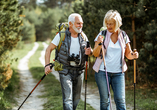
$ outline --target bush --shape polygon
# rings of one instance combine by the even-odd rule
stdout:
[[[7,103],[6,104],[3,95],[5,88],[8,86],[10,78],[12,77],[12,69],[10,67],[11,60],[9,60],[10,57],[8,53],[14,48],[15,48],[17,44],[20,39],[20,33],[19,26],[21,25],[22,21],[20,17],[20,16],[22,13],[22,9],[19,7],[18,2],[17,0],[1,0],[0,3],[0,19],[1,17],[0,26],[0,108],[3,107],[5,108]],[[7,60],[8,62],[5,61]]]

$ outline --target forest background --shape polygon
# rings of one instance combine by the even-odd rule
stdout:
[[[38,41],[51,41],[56,33],[56,24],[63,22],[67,22],[69,14],[75,12],[81,14],[84,22],[83,29],[89,39],[90,43],[93,48],[94,44],[94,39],[99,32],[99,30],[103,25],[103,20],[106,12],[111,9],[116,10],[121,14],[123,24],[121,27],[121,29],[125,30],[129,37],[131,41],[131,45],[132,49],[136,48],[139,53],[139,59],[137,59],[137,83],[139,86],[139,88],[143,88],[145,89],[150,88],[153,90],[157,90],[157,76],[156,72],[157,68],[157,22],[157,0],[91,0],[54,0],[18,0],[1,0],[0,3],[0,99],[1,105],[5,100],[3,97],[5,92],[14,73],[11,67],[12,62],[19,60],[17,59],[12,59],[10,53],[13,49],[21,49],[25,43],[32,43]],[[130,87],[132,87],[133,81],[133,61],[126,60],[128,67],[126,74],[126,83]],[[89,76],[93,77],[94,71],[91,69],[94,62],[94,57],[89,60],[90,61]]]

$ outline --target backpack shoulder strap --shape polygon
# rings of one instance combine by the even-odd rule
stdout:
[[[55,60],[56,60],[58,56],[58,52],[60,51],[60,48],[62,44],[62,40],[63,42],[65,38],[65,29],[63,27],[61,32],[61,28],[62,22],[58,27],[59,32],[58,33],[60,37],[60,40],[58,46],[56,47],[55,56]]]
[[[84,32],[82,30],[81,35],[84,40],[85,41],[86,41]]]
[[[60,38],[59,45],[58,43],[57,50],[59,53],[60,49],[60,48],[62,44],[62,40],[63,42],[65,38],[65,34],[66,28],[65,30],[66,24],[62,23],[60,23],[58,27],[58,31]]]
[[[108,30],[104,30],[103,29],[102,34],[104,38],[105,39],[107,31]]]
[[[103,30],[102,32],[103,40],[103,45],[106,50],[106,48],[104,44],[106,36],[107,30]]]
[[[62,41],[66,40],[65,39],[65,32],[59,32],[60,39],[59,43],[57,47],[58,53],[60,50],[60,48],[62,44]]]

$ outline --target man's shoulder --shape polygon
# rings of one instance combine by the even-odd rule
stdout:
[[[88,41],[88,39],[85,33],[82,31],[81,34],[84,40],[87,41]]]

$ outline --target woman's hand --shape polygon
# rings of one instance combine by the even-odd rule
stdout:
[[[133,59],[137,59],[139,56],[139,54],[135,49],[132,53]]]
[[[103,37],[104,36],[100,35],[97,40],[98,43],[102,43],[103,41]]]

